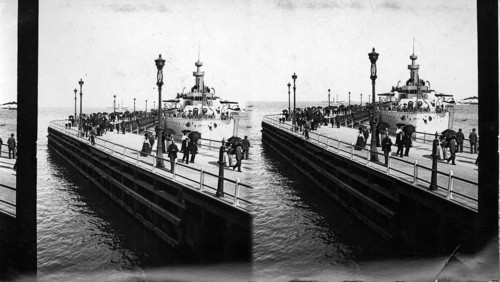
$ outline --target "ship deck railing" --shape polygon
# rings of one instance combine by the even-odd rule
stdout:
[[[371,161],[371,149],[363,148],[360,150],[356,150],[354,141],[350,143],[343,141],[339,138],[332,138],[328,136],[311,131],[309,131],[309,137],[308,141],[338,155],[351,160],[375,170],[377,170],[390,176],[407,182],[420,189],[424,190],[471,209],[477,210],[477,199],[478,185],[477,181],[468,179],[455,175],[453,170],[443,171],[438,162],[437,179],[437,190],[433,191],[429,190],[432,170],[428,161],[422,161],[425,157],[419,158],[422,164],[416,160],[410,161],[389,155],[388,166],[384,164],[384,154],[379,151],[376,151],[380,161],[376,162]],[[284,123],[280,123],[278,119],[282,115],[265,115],[263,121],[294,135],[305,139],[303,133],[298,131],[298,127],[294,132],[293,126],[290,122]],[[357,135],[353,129],[353,140]],[[368,148],[370,143],[367,142]]]
[[[96,136],[94,148],[99,148],[105,152],[118,157],[127,162],[148,170],[161,176],[183,184],[188,187],[197,191],[209,194],[224,202],[246,210],[250,209],[253,203],[247,199],[248,191],[254,188],[250,185],[240,182],[239,178],[235,179],[230,179],[225,177],[221,177],[202,168],[201,169],[180,163],[175,160],[175,167],[173,172],[168,169],[162,169],[156,167],[158,157],[150,153],[145,156],[141,156],[141,151],[136,149],[103,139]],[[91,144],[87,137],[80,137],[77,129],[71,128],[65,128],[64,124],[68,120],[55,120],[50,122],[50,126],[57,128],[68,135],[82,142]],[[224,183],[224,197],[216,197],[217,184],[221,178]],[[160,158],[164,163],[166,168],[170,167],[170,159]]]

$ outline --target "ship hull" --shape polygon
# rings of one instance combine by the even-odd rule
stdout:
[[[166,126],[170,128],[176,132],[175,139],[181,138],[183,130],[197,131],[201,133],[201,137],[204,139],[218,140],[227,139],[233,136],[234,131],[235,127],[235,120],[233,119],[219,120],[221,119],[191,119],[179,117],[166,117]]]
[[[397,128],[397,124],[410,124],[415,126],[416,131],[429,134],[433,134],[436,132],[440,133],[445,130],[449,128],[450,124],[450,115],[449,111],[440,113],[430,112],[421,112],[415,113],[384,110],[380,112],[380,121],[388,123],[390,125],[389,132],[394,133]],[[421,137],[421,134],[417,134],[417,137]]]

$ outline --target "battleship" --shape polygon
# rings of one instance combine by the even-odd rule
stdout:
[[[239,106],[238,102],[233,101],[223,100],[218,96],[215,95],[215,90],[204,84],[204,72],[200,69],[203,64],[199,58],[195,63],[197,70],[192,74],[195,78],[195,84],[188,93],[177,93],[176,99],[163,100],[166,126],[174,131],[178,137],[182,131],[188,130],[201,132],[201,137],[207,139],[215,139],[228,138],[237,134],[239,115],[242,112]]]
[[[379,121],[389,123],[389,131],[394,133],[399,125],[402,126],[409,124],[415,126],[417,132],[426,133],[430,133],[441,132],[452,127],[453,119],[453,111],[455,103],[453,95],[449,94],[437,93],[432,89],[429,81],[425,81],[419,77],[419,65],[414,63],[418,58],[413,52],[410,58],[412,62],[408,67],[410,71],[410,77],[403,86],[399,86],[400,81],[392,89],[389,93],[378,94],[380,101],[380,106]]]

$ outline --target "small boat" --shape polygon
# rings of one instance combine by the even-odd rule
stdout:
[[[463,105],[477,105],[478,103],[478,97],[476,96],[472,96],[474,97],[470,97],[462,99],[459,103]]]
[[[17,102],[13,102],[15,101],[11,102],[5,103],[1,105],[0,104],[0,109],[15,110],[17,110]]]

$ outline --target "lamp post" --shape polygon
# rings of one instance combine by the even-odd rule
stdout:
[[[290,90],[291,84],[290,82],[287,84],[288,88],[288,113],[290,117],[291,114],[290,109],[291,111],[290,100]]]
[[[350,92],[348,93],[349,97],[348,101],[348,105],[350,108],[350,99],[351,93]]]
[[[136,98],[132,99],[134,100],[134,118],[136,114],[135,112],[136,112],[135,106]]]
[[[156,167],[160,168],[164,168],[163,154],[162,149],[163,138],[162,131],[162,124],[161,120],[162,116],[161,111],[161,88],[163,84],[163,76],[162,69],[165,63],[165,60],[161,58],[161,54],[160,54],[158,59],[154,60],[158,71],[157,74],[158,97],[159,102],[158,111],[159,122],[157,128],[157,135],[158,139],[157,144],[157,152],[156,154],[157,158],[157,162]]]
[[[153,101],[153,109],[155,109],[156,108],[155,101]]]
[[[81,137],[83,137],[82,126],[82,97],[83,93],[82,91],[82,87],[84,83],[84,82],[81,78],[79,82],[80,88],[80,109],[79,124],[79,128],[78,126],[79,132]]]
[[[360,106],[362,106],[363,105],[362,100],[363,95],[361,92],[360,96],[361,98],[360,102]]]
[[[377,77],[377,74],[376,63],[378,59],[379,54],[375,52],[375,48],[373,48],[371,53],[368,54],[371,64],[371,75],[370,77],[372,81],[372,113],[370,121],[371,129],[371,145],[370,149],[371,153],[371,161],[379,161],[378,156],[378,154],[376,144],[376,139],[375,116],[375,81]]]
[[[112,96],[114,97],[113,109],[113,113],[116,114],[116,95]]]
[[[75,95],[74,100],[75,98],[75,106],[74,117],[74,121],[76,121],[77,117],[77,94],[76,96],[77,92],[77,90],[75,87],[74,91]],[[74,122],[73,125],[74,127]]]
[[[145,100],[146,107],[145,111],[147,115],[147,100]]]
[[[332,90],[328,89],[328,106],[330,109],[330,91]]]
[[[293,112],[293,130],[296,131],[296,97],[296,83],[297,75],[295,73],[292,75],[293,83],[294,100],[293,107],[294,111]]]

